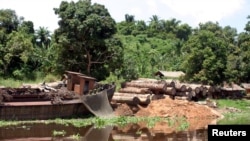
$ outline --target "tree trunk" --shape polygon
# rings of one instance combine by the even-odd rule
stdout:
[[[125,103],[131,105],[138,105],[140,103],[140,99],[138,97],[130,96],[131,97],[127,96],[116,96],[114,95],[112,99],[112,101],[114,101],[118,103]]]
[[[188,100],[189,98],[185,96],[175,96],[175,99],[180,100]]]
[[[173,95],[177,94],[176,93],[176,89],[173,87],[167,87],[166,91],[165,89],[166,94]]]
[[[183,92],[187,91],[187,89],[186,85],[179,83],[177,84],[175,84],[176,91],[179,92]]]
[[[148,94],[152,93],[149,88],[144,88],[130,87],[126,87],[124,88],[120,88],[122,89],[118,90],[118,92],[123,93],[129,93],[144,94]]]
[[[125,87],[132,87],[145,88],[149,88],[151,90],[166,91],[167,88],[166,83],[162,83],[164,84],[160,83],[161,84],[152,83],[137,82],[125,82],[124,85],[123,89]]]

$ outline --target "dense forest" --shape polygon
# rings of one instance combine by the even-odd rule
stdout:
[[[26,21],[24,17],[18,17],[16,12],[11,9],[0,9],[0,77],[5,78],[12,78],[20,80],[29,79],[35,79],[38,75],[55,74],[63,74],[65,70],[75,71],[95,77],[99,80],[104,80],[111,76],[115,76],[119,79],[131,80],[140,77],[152,77],[154,72],[158,70],[175,71],[182,71],[186,73],[185,77],[181,80],[206,84],[220,84],[225,81],[238,83],[243,82],[249,82],[250,78],[250,21],[246,23],[244,32],[238,33],[235,28],[229,26],[221,27],[218,22],[212,22],[200,23],[195,29],[177,19],[160,19],[156,14],[149,18],[149,22],[141,20],[136,20],[134,16],[129,14],[124,14],[124,21],[116,22],[111,16],[107,8],[103,5],[96,3],[92,3],[91,0],[80,0],[76,2],[66,2],[62,1],[58,8],[54,8],[54,12],[60,19],[58,22],[59,28],[52,32],[45,27],[39,27],[39,29],[34,29],[33,21]],[[250,16],[245,15],[249,20]]]

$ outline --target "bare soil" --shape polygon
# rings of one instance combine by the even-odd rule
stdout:
[[[115,110],[115,114],[118,115],[128,116],[147,117],[152,117],[156,116],[163,117],[168,117],[173,119],[176,118],[180,117],[184,117],[189,124],[189,130],[202,128],[207,127],[208,124],[216,124],[217,119],[221,118],[224,116],[222,114],[213,108],[209,107],[205,105],[198,104],[195,102],[184,100],[178,100],[176,99],[174,100],[168,97],[167,97],[163,99],[153,100],[148,106],[142,107],[144,106],[131,106],[126,104],[122,104],[116,105]],[[164,123],[158,123],[151,129],[154,130],[154,128],[158,130],[170,130],[170,128],[166,122],[162,122]],[[175,130],[172,127],[171,130]],[[145,125],[140,125],[143,126]]]

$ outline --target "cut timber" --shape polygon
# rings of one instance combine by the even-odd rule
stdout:
[[[129,93],[124,93],[116,92],[115,91],[114,96],[128,97],[132,97],[145,98],[150,98],[151,94],[143,94]]]
[[[159,84],[162,83],[166,83],[168,87],[175,87],[175,82],[173,80],[165,79],[167,80],[162,79],[160,80],[154,79],[144,78],[140,78],[137,80],[133,80],[130,82],[140,82],[151,83],[155,83]]]
[[[204,97],[208,96],[207,95],[208,90],[207,87],[203,87],[202,92],[202,96]]]
[[[161,84],[151,83],[137,82],[125,82],[124,85],[126,87],[132,87],[145,88],[149,88],[151,90],[162,91],[166,91],[167,88],[166,83],[159,83]]]
[[[189,91],[191,92],[187,92],[187,97],[188,99],[187,100],[191,101],[194,96],[195,96],[195,92],[193,91]]]
[[[203,85],[203,87],[206,87],[207,91],[207,92],[211,92],[211,93],[215,92],[215,90],[214,86],[207,85]]]
[[[188,86],[187,87],[187,92],[191,92],[192,90],[192,88]]]
[[[192,88],[192,89],[196,94],[200,93],[201,89],[200,91],[200,86],[202,85],[192,84],[187,85]]]
[[[173,95],[177,94],[176,93],[176,89],[173,87],[167,87],[166,91],[165,89],[166,94]]]
[[[148,88],[144,88],[130,87],[126,87],[124,88],[120,88],[122,89],[118,90],[118,92],[123,93],[131,93],[142,94],[146,94],[151,93],[150,89]]]
[[[176,82],[173,80],[166,79],[165,82],[166,82],[168,87],[175,87],[175,86],[177,82]]]
[[[138,105],[140,103],[140,99],[137,97],[132,96],[130,97],[120,96],[116,96],[114,95],[112,99],[114,101],[118,103],[125,103],[131,105]]]
[[[183,84],[179,83],[178,83],[176,84],[175,85],[176,91],[179,92],[183,92],[187,91],[187,86]]]
[[[151,101],[151,94],[138,94],[126,93],[122,93],[116,92],[115,91],[114,96],[119,97],[124,97],[122,98],[126,99],[126,97],[130,97],[132,100],[132,97],[135,97],[139,99],[139,103],[137,104],[141,104],[145,105],[146,103],[146,105],[150,103]]]
[[[175,96],[175,99],[180,100],[189,100],[189,98],[185,96]]]
[[[186,96],[186,92],[176,92],[175,96]]]
[[[140,97],[139,100],[140,100],[139,104],[142,105],[146,105],[150,104],[151,100],[150,97]]]
[[[153,100],[164,99],[166,96],[162,94],[156,95],[157,94],[153,94],[151,98],[151,100]]]

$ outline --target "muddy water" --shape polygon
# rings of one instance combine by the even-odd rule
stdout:
[[[27,124],[23,125],[4,127],[0,127],[0,140],[3,141],[49,141],[53,140],[60,141],[72,141],[76,140],[85,141],[145,141],[203,141],[207,141],[207,131],[205,128],[188,131],[181,131],[175,132],[177,131],[157,130],[158,129],[151,130],[151,128],[141,127],[137,124],[133,124],[126,127],[118,127],[108,126],[104,128],[99,129],[92,126],[77,128],[78,127],[60,125],[54,124]],[[61,135],[52,135],[56,131],[60,131],[66,134]]]

